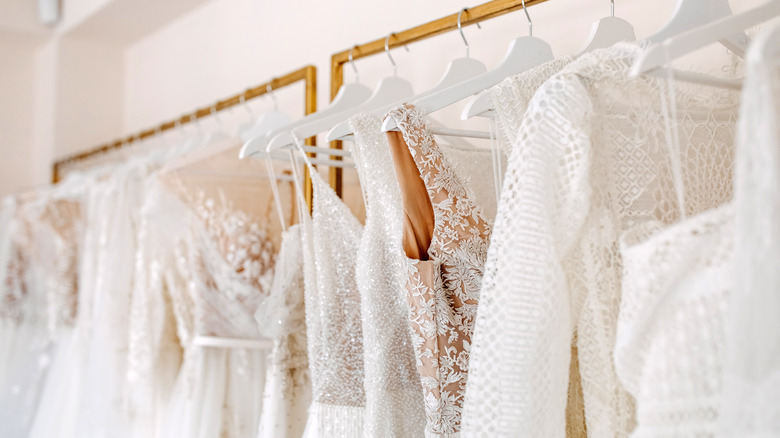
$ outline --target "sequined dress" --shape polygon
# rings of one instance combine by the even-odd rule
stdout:
[[[423,434],[425,423],[422,389],[415,361],[415,356],[409,328],[409,317],[403,285],[405,269],[401,244],[402,230],[402,211],[400,194],[386,136],[382,133],[380,120],[370,115],[360,114],[349,120],[356,139],[352,150],[366,201],[366,220],[357,256],[356,279],[361,298],[361,307],[365,372],[364,386],[366,393],[365,435],[373,437],[418,437]]]
[[[302,215],[302,229],[306,318],[309,360],[312,383],[312,401],[304,434],[305,438],[324,438],[328,437],[363,438],[365,405],[363,343],[360,294],[355,279],[356,259],[363,227],[346,206],[314,169],[310,167],[314,192],[313,215]]]

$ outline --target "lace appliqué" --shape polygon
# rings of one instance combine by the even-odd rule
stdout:
[[[459,432],[467,378],[471,339],[476,315],[482,276],[491,230],[480,208],[475,205],[466,184],[458,177],[435,141],[423,117],[415,108],[404,106],[392,110],[387,116],[395,119],[415,161],[432,203],[435,223],[431,244],[428,250],[430,261],[409,260],[408,277],[405,284],[410,311],[412,339],[423,388],[428,431],[434,434],[453,434]]]

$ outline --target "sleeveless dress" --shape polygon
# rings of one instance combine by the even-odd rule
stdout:
[[[427,423],[424,435],[454,437],[459,435],[463,402],[468,374],[469,355],[483,272],[491,230],[480,208],[473,202],[468,186],[458,177],[440,149],[422,115],[413,106],[400,106],[387,114],[395,120],[401,132],[387,133],[392,148],[407,148],[418,168],[412,170],[423,180],[434,215],[433,232],[428,250],[429,260],[407,259],[405,283],[411,326],[411,332],[423,391]],[[405,164],[395,161],[396,169]],[[409,195],[425,197],[424,193]]]
[[[314,168],[310,167],[314,198],[312,215],[303,214],[301,219],[303,246],[305,300],[309,358],[312,386],[312,401],[304,434],[305,438],[327,438],[331,437],[364,438],[364,417],[365,405],[363,344],[360,296],[355,279],[356,260],[363,227],[336,194],[322,179]],[[307,211],[304,203],[300,211]]]
[[[307,341],[305,319],[302,242],[300,225],[294,225],[283,233],[281,245],[277,258],[270,293],[259,305],[255,317],[262,335],[275,341],[269,359],[258,438],[301,438],[307,419],[307,410],[311,402],[311,382],[307,352]]]
[[[356,279],[361,301],[365,373],[364,387],[366,392],[365,435],[372,437],[422,437],[425,426],[425,416],[420,379],[415,363],[415,356],[409,329],[409,318],[403,286],[402,217],[401,200],[386,136],[382,133],[379,118],[361,113],[349,120],[355,136],[355,141],[352,151],[366,202],[366,221],[359,247],[356,268]]]

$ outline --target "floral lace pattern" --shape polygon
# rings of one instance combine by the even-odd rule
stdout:
[[[259,337],[254,320],[254,314],[261,300],[269,293],[275,260],[274,248],[264,229],[244,212],[235,208],[226,200],[206,199],[201,193],[195,202],[194,212],[198,220],[193,221],[194,244],[189,245],[192,280],[199,286],[193,291],[196,312],[195,328],[197,335],[249,338]]]
[[[80,241],[83,232],[82,223],[82,202],[72,199],[48,199],[41,217],[42,224],[52,232],[45,234],[52,238],[53,252],[56,256],[50,262],[47,284],[47,304],[49,331],[53,334],[57,333],[59,327],[72,327],[75,323],[77,314],[79,285],[78,280]]]
[[[402,106],[391,111],[388,116],[395,120],[412,155],[428,192],[434,213],[434,231],[428,252],[430,261],[408,260],[408,276],[405,283],[410,313],[412,338],[423,389],[427,420],[427,434],[450,435],[460,432],[460,422],[467,378],[470,347],[491,228],[480,209],[473,203],[467,186],[455,173],[440,149],[422,115],[412,106]]]

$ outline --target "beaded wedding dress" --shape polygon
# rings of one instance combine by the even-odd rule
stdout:
[[[329,437],[364,438],[364,415],[366,403],[364,384],[363,339],[361,316],[361,298],[355,279],[356,259],[362,233],[362,226],[336,194],[322,179],[314,168],[309,166],[313,188],[314,201],[311,217],[305,213],[301,215],[301,227],[303,246],[305,305],[309,363],[312,387],[312,401],[304,434],[305,438],[325,438]],[[306,211],[305,203],[301,202],[301,211]]]
[[[426,259],[407,258],[404,281],[411,325],[412,340],[422,385],[427,422],[425,436],[457,437],[460,431],[462,406],[468,374],[471,338],[476,317],[484,263],[490,238],[490,227],[481,210],[473,201],[469,188],[457,174],[440,149],[422,115],[413,106],[401,106],[392,110],[387,116],[394,119],[401,132],[391,132],[386,135],[393,152],[394,166],[404,194],[403,204],[406,218],[413,222],[404,224],[404,234],[419,236],[418,230],[428,225],[430,234]],[[422,219],[433,223],[414,223],[408,209],[418,201],[429,205],[431,215]],[[413,181],[422,180],[422,184],[407,185],[407,176]],[[405,242],[404,247],[408,257],[410,251]]]
[[[283,233],[280,250],[277,256],[273,280],[269,294],[259,305],[255,317],[262,335],[275,341],[270,354],[258,438],[301,438],[307,419],[307,410],[311,403],[311,382],[307,352],[307,342],[305,318],[303,264],[303,251],[300,225],[294,225]]]
[[[422,390],[409,329],[409,318],[403,286],[402,217],[401,199],[386,136],[382,133],[380,120],[370,115],[360,114],[349,120],[356,138],[352,150],[366,203],[366,220],[357,255],[356,280],[361,299],[363,346],[365,369],[364,385],[366,394],[366,407],[364,423],[364,435],[372,437],[422,437],[425,426],[425,415]]]
[[[563,437],[566,433],[572,344],[576,342],[588,436],[627,436],[635,426],[633,400],[616,376],[613,355],[621,293],[621,258],[617,242],[624,231],[655,220],[669,225],[681,219],[680,210],[691,216],[724,203],[730,198],[734,130],[738,97],[734,92],[671,84],[657,77],[629,78],[628,71],[641,48],[630,44],[619,44],[607,49],[594,51],[578,58],[542,85],[528,105],[513,143],[484,277],[478,322],[476,326],[469,388],[464,415],[464,431],[470,436],[492,436]],[[679,165],[675,165],[665,124],[669,119],[680,131]],[[666,100],[674,101],[670,117],[665,117]]]

